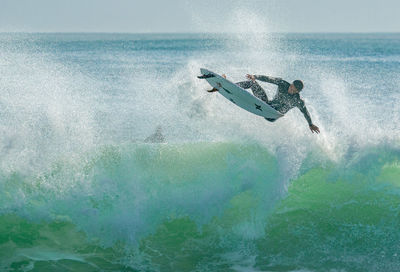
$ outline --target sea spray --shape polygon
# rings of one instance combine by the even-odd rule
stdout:
[[[270,35],[264,40],[257,36],[247,42],[260,41],[255,46],[243,41],[242,36],[207,34],[166,34],[152,35],[104,34],[1,34],[0,87],[0,146],[1,154],[0,179],[1,242],[0,263],[2,270],[35,271],[54,269],[129,271],[341,271],[393,271],[399,269],[397,219],[398,215],[399,145],[399,114],[392,106],[398,104],[398,34],[312,34]],[[228,76],[232,81],[242,81],[246,73],[268,74],[290,80],[302,78],[306,86],[302,94],[314,122],[323,132],[318,135],[312,134],[300,112],[295,109],[273,124],[235,107],[217,94],[206,93],[207,83],[196,78],[200,67],[206,67]],[[165,143],[143,143],[160,125]],[[274,86],[262,83],[271,97],[274,93]]]

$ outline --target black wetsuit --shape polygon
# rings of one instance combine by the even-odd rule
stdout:
[[[287,113],[291,108],[297,107],[303,114],[305,118],[310,126],[312,125],[312,121],[309,113],[305,105],[305,101],[300,98],[299,94],[289,94],[288,91],[290,83],[280,78],[276,78],[260,75],[255,75],[255,79],[258,80],[278,85],[278,89],[276,94],[273,100],[269,101],[267,96],[265,92],[262,88],[257,82],[250,81],[246,81],[235,83],[239,86],[246,89],[251,88],[254,95],[268,104],[275,109],[283,114]],[[272,119],[266,119],[270,121],[275,121]]]

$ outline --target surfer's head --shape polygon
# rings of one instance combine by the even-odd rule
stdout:
[[[290,86],[288,91],[290,94],[294,94],[298,93],[302,90],[304,86],[302,81],[300,80],[295,80]]]

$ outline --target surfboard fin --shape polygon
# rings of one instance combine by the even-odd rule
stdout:
[[[211,74],[204,74],[206,75],[196,76],[200,79],[203,79],[215,77],[215,75]]]
[[[266,120],[270,122],[274,122],[278,119],[268,118],[267,118],[265,117]]]

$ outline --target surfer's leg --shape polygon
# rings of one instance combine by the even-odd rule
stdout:
[[[235,83],[235,84],[244,89],[248,89],[251,88],[252,84],[253,86],[253,82],[251,81],[241,81],[243,82],[239,82]]]
[[[254,95],[255,96],[265,102],[268,103],[268,98],[264,90],[257,82],[253,82],[251,89]]]
[[[251,89],[254,95],[255,96],[265,102],[268,103],[268,98],[266,94],[264,89],[256,82],[253,82]]]
[[[243,81],[241,82],[237,82],[236,84],[240,87],[246,89],[251,88],[252,91],[254,95],[255,96],[265,102],[268,103],[268,98],[264,90],[257,82],[253,81]]]

